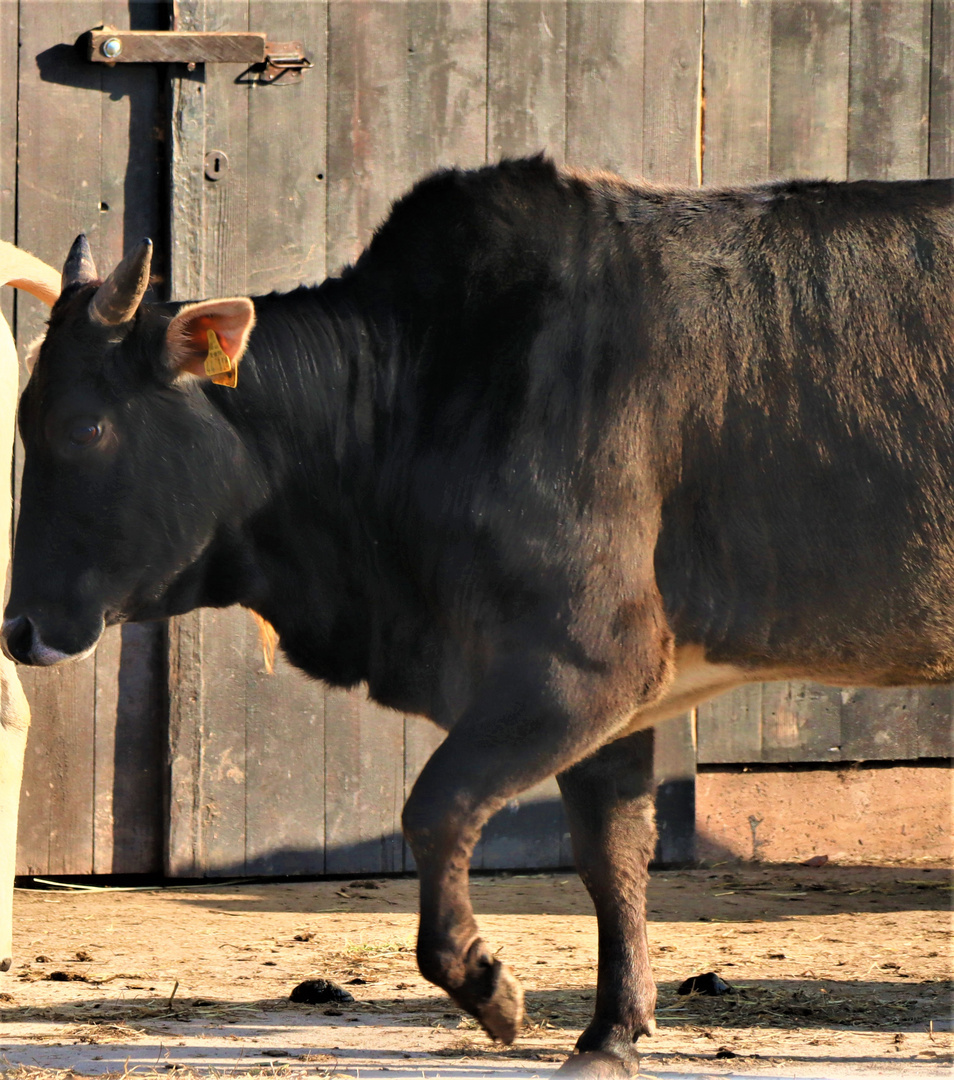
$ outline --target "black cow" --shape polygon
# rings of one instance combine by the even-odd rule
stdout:
[[[4,647],[19,662],[46,665],[88,654],[107,625],[240,602],[273,624],[292,663],[340,687],[366,681],[377,702],[427,716],[450,733],[417,779],[403,818],[421,879],[420,970],[506,1043],[521,1027],[521,988],[479,937],[468,896],[468,860],[484,822],[511,797],[556,773],[569,817],[577,863],[595,903],[600,931],[596,1016],[579,1041],[574,1068],[626,1070],[638,1036],[653,1031],[654,990],[646,948],[644,893],[654,834],[650,771],[640,730],[745,680],[810,676],[830,683],[884,686],[954,679],[954,212],[951,182],[782,182],[729,190],[676,191],[562,170],[540,158],[430,176],[397,204],[360,259],[340,277],[284,295],[175,304],[144,304],[150,249],[144,244],[101,284],[81,237],[66,262],[63,291],[19,411],[26,458]]]

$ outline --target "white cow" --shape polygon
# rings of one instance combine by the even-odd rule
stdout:
[[[0,971],[7,971],[12,963],[12,908],[16,853],[17,819],[26,740],[30,719],[29,708],[13,663],[0,654]],[[6,242],[0,241],[0,283],[24,289],[52,307],[62,287],[59,273],[35,257]],[[11,477],[15,418],[18,393],[18,365],[16,348],[6,321],[0,315],[0,476]],[[0,497],[0,582],[5,582],[9,563],[12,502],[11,494],[7,492]]]

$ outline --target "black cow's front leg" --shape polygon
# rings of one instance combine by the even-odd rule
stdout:
[[[550,658],[514,657],[486,679],[472,704],[428,762],[413,789],[404,812],[404,831],[417,863],[422,897],[417,961],[424,976],[448,992],[459,1005],[477,1018],[490,1035],[508,1044],[516,1037],[522,1018],[522,991],[518,983],[480,938],[470,902],[468,886],[469,860],[483,825],[507,800],[586,756],[607,740],[621,720],[612,695],[605,693],[607,683]]]
[[[636,1038],[653,1033],[656,992],[649,961],[645,908],[648,865],[654,851],[656,836],[654,816],[653,737],[651,729],[611,742],[558,777],[569,822],[576,865],[595,905],[598,925],[599,955],[596,1008],[593,1020],[577,1042],[578,1055],[567,1062],[562,1071],[593,1076],[626,1076],[637,1066]]]

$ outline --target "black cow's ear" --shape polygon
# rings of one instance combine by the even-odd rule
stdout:
[[[249,335],[255,323],[254,307],[250,298],[241,297],[203,301],[183,307],[172,319],[166,331],[167,360],[177,375],[190,375],[226,385],[235,386],[238,364],[246,348]]]

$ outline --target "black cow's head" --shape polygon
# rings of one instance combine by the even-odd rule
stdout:
[[[146,240],[104,281],[99,280],[84,236],[73,244],[63,271],[63,288],[20,405],[19,427],[25,449],[20,513],[15,543],[12,588],[3,629],[4,651],[18,662],[45,665],[84,656],[93,650],[107,624],[189,611],[208,582],[210,553],[241,516],[248,496],[247,455],[242,440],[210,399],[209,382],[218,367],[236,369],[254,322],[254,307],[246,297],[184,305],[145,304],[152,247]]]

